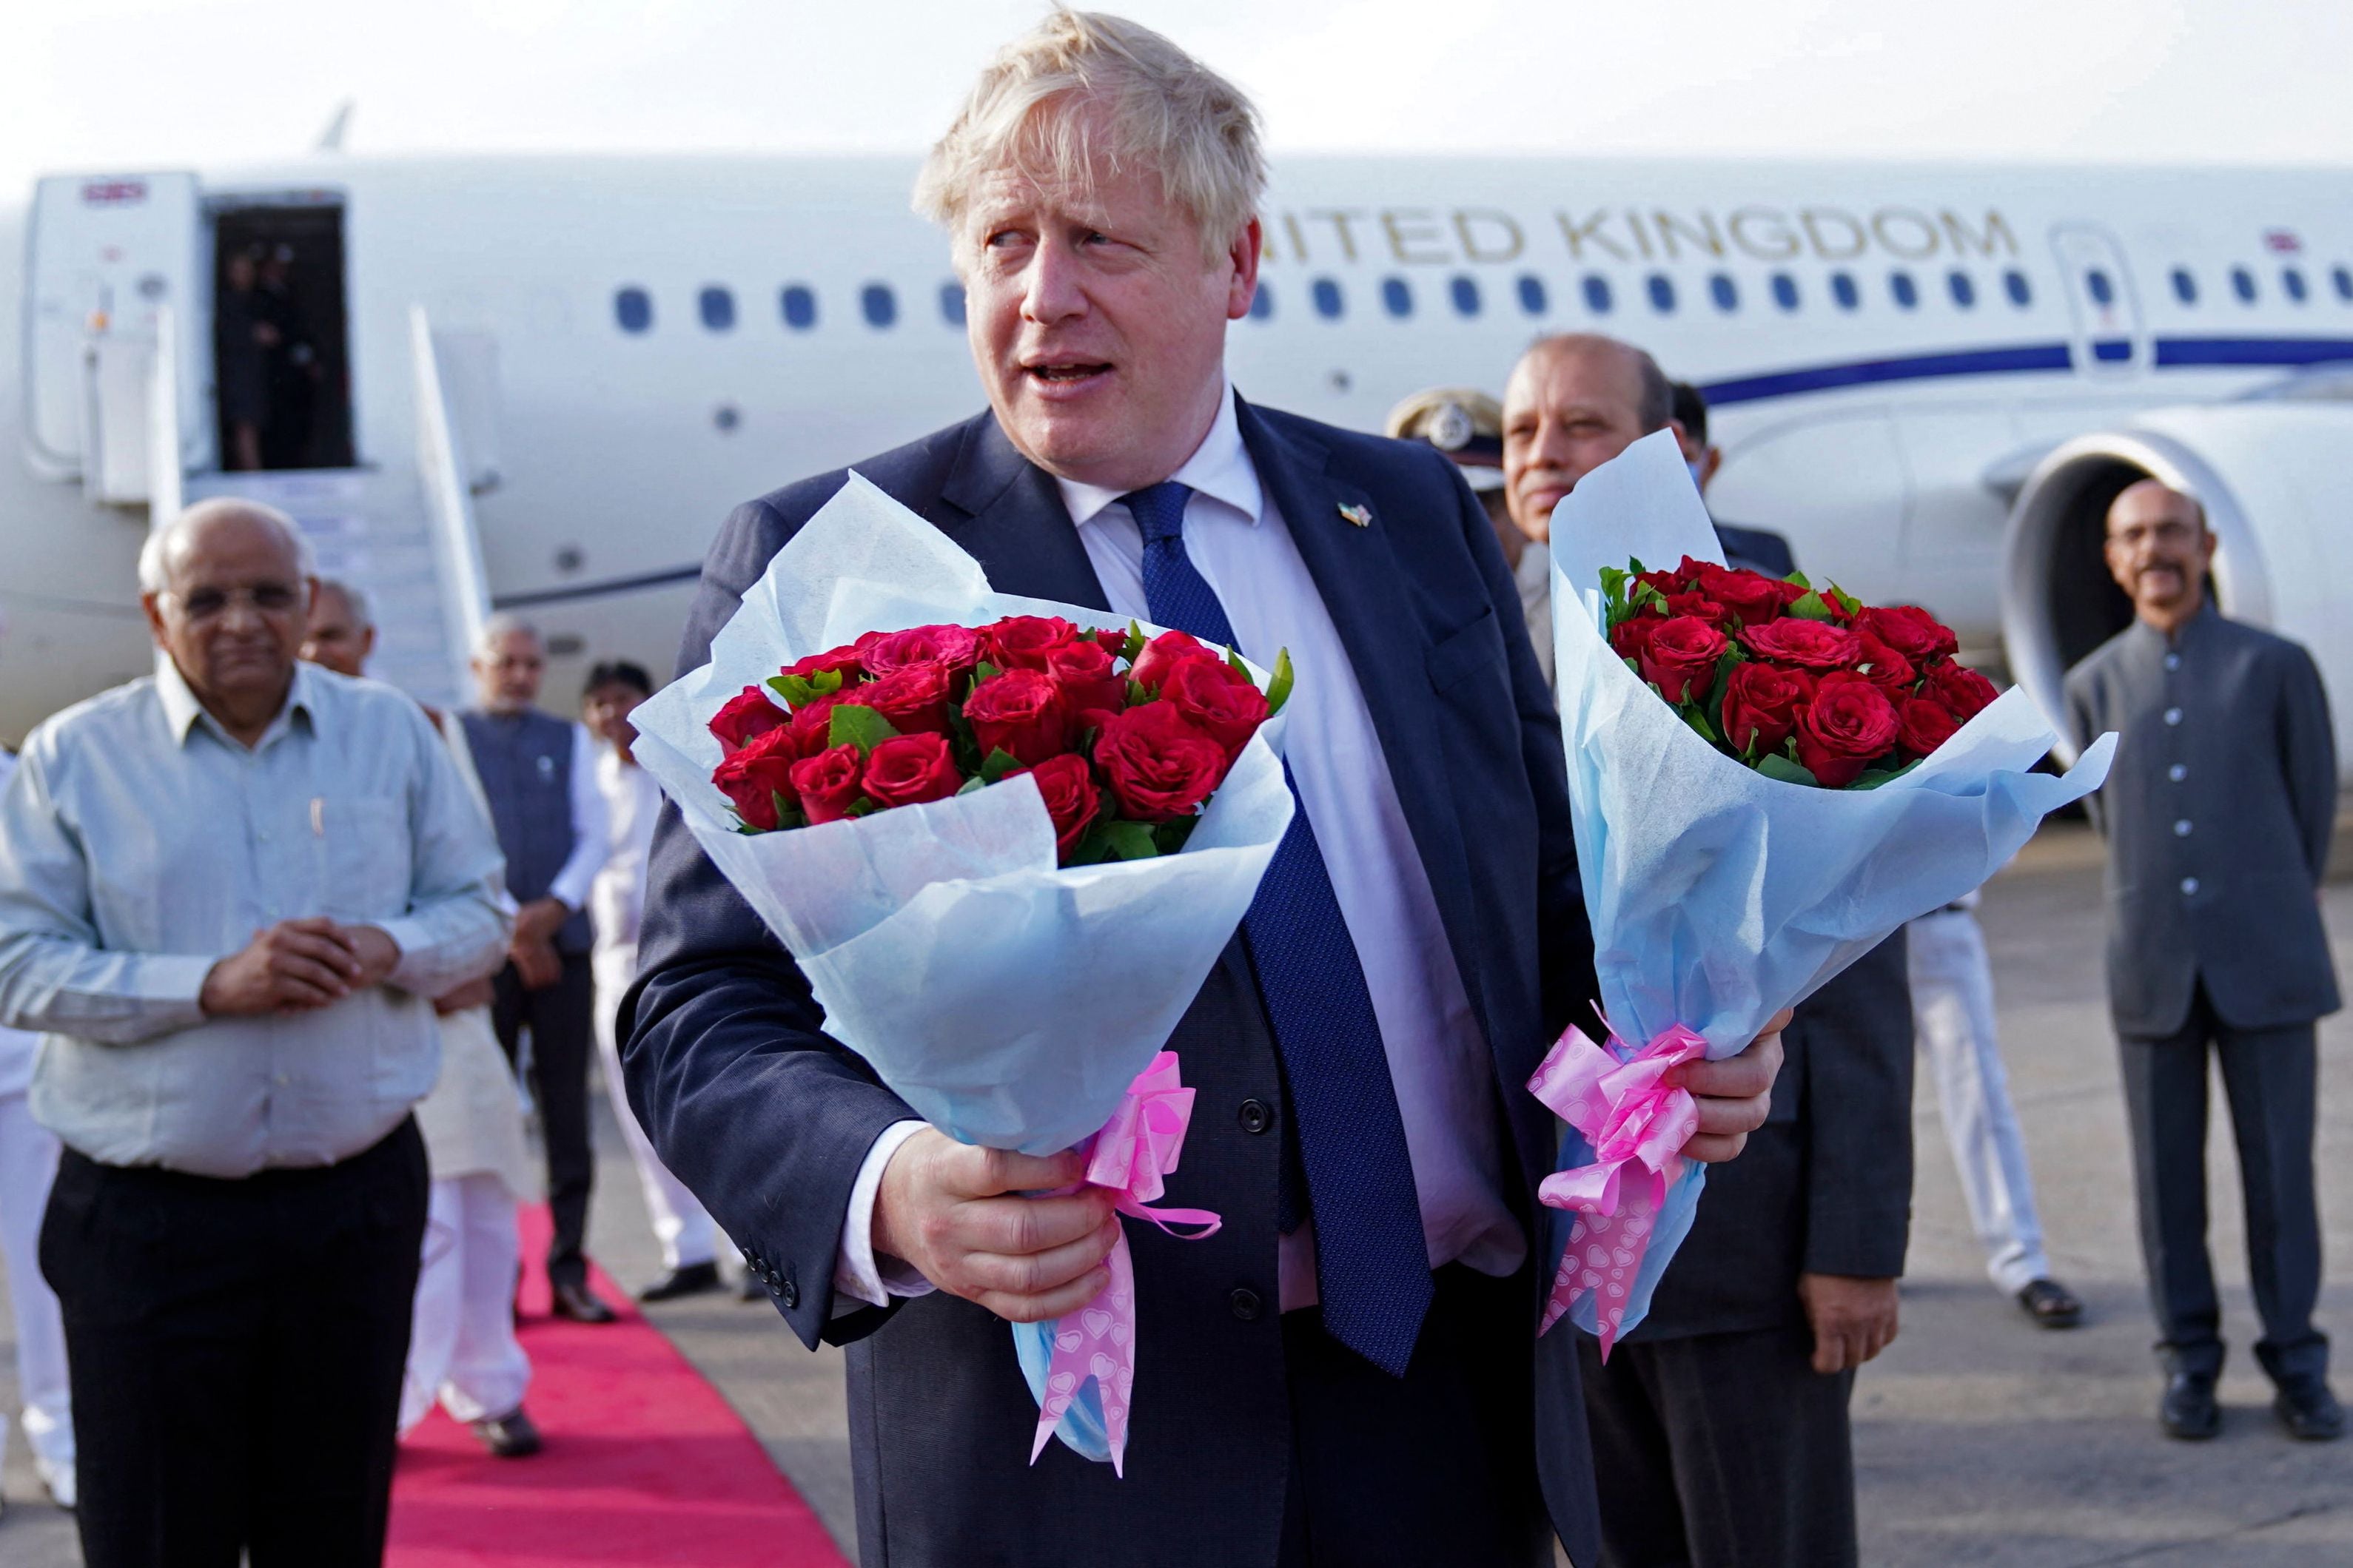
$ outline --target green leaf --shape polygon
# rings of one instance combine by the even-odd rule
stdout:
[[[900,733],[877,710],[862,705],[844,703],[832,709],[829,715],[828,746],[855,745],[862,757],[882,741],[896,737]]]
[[[1148,642],[1138,623],[1132,619],[1129,626],[1127,638],[1122,656],[1131,666],[1141,653]]]
[[[987,786],[988,781],[979,775],[975,775],[965,782],[955,793],[959,796],[972,794]]]
[[[849,808],[845,815],[847,818],[855,819],[872,814],[881,809],[871,799],[862,796]]]
[[[1781,580],[1810,590],[1812,586],[1810,579],[1802,571],[1793,570]]]
[[[1127,821],[1110,821],[1096,826],[1106,842],[1109,858],[1123,860],[1137,860],[1155,858],[1161,853],[1155,836],[1155,825]]]
[[[975,689],[1002,673],[1001,669],[986,659],[977,660],[974,668],[972,685]]]
[[[1830,596],[1850,618],[1862,609],[1861,602],[1833,584],[1830,590]]]
[[[1295,681],[1295,673],[1287,647],[1280,648],[1266,693],[1270,717],[1282,711],[1293,691]]]
[[[1654,605],[1663,614],[1669,607],[1665,593],[1653,585],[1637,583],[1631,590],[1630,596],[1631,607],[1637,610]]]
[[[1197,816],[1188,816],[1156,825],[1154,829],[1154,837],[1156,849],[1160,855],[1171,855],[1180,852],[1201,820]]]
[[[1128,707],[1141,706],[1155,700],[1153,694],[1139,682],[1132,679],[1127,683]]]
[[[1646,568],[1639,558],[1630,558],[1630,575],[1638,577],[1645,572]]]
[[[1879,768],[1870,769],[1860,774],[1851,788],[1860,790],[1873,789],[1901,777],[1919,765],[1920,759],[1916,759],[1902,767],[1891,770]]]
[[[1227,663],[1231,671],[1248,680],[1252,679],[1249,667],[1236,649],[1229,646],[1227,649]]]
[[[1836,618],[1830,605],[1819,592],[1810,591],[1790,605],[1788,613],[1793,616],[1819,622],[1830,622]]]
[[[1807,786],[1819,786],[1819,781],[1811,772],[1801,765],[1778,753],[1769,753],[1758,759],[1757,770],[1765,776],[1781,782]]]
[[[1686,702],[1678,706],[1678,710],[1686,722],[1699,734],[1712,744],[1718,744],[1718,738],[1715,729],[1698,706]]]
[[[991,751],[982,764],[978,776],[979,782],[985,784],[995,784],[1022,766],[1018,759],[1000,747]]]
[[[789,800],[780,792],[772,790],[772,800],[777,817],[779,830],[805,826],[807,822],[806,816],[797,803]]]
[[[788,708],[797,711],[808,705],[817,694],[811,682],[803,678],[783,674],[768,679],[765,684],[778,695]]]

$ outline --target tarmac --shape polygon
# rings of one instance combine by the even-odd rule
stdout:
[[[1933,1085],[1924,1073],[1914,1101],[1917,1179],[1901,1338],[1858,1379],[1854,1434],[1863,1563],[1897,1568],[2059,1568],[2353,1564],[2353,1444],[2294,1444],[2269,1414],[2269,1387],[2255,1366],[2235,1160],[2217,1085],[2210,1155],[2214,1257],[2233,1354],[2222,1385],[2226,1428],[2219,1441],[2193,1446],[2166,1440],[2154,1421],[2158,1383],[2136,1236],[2116,1059],[2103,994],[2099,846],[2080,824],[2053,824],[1987,889],[1980,915],[1991,946],[2006,1062],[2031,1158],[2052,1264],[2090,1307],[2084,1326],[2063,1333],[2039,1330],[1989,1284],[1947,1152]],[[661,1304],[647,1313],[723,1393],[854,1559],[854,1529],[839,1352],[807,1353],[765,1302],[740,1303],[730,1294]],[[2323,1023],[2318,1165],[2328,1254],[2353,1258],[2353,1015]],[[604,1121],[591,1247],[610,1273],[633,1285],[651,1279],[659,1265],[617,1131]],[[18,1436],[0,1466],[0,1561],[14,1568],[66,1568],[79,1563],[69,1520],[45,1503]],[[2353,980],[2353,884],[2336,882],[2323,897],[2341,973]],[[2353,1328],[2353,1288],[2339,1279],[2324,1292],[2323,1328]],[[0,1341],[0,1408],[15,1409],[13,1352]]]

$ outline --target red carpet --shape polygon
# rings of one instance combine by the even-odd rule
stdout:
[[[394,1485],[387,1563],[394,1568],[536,1568],[586,1563],[694,1564],[702,1568],[843,1568],[844,1560],[823,1526],[723,1399],[601,1273],[595,1289],[624,1312],[618,1323],[591,1328],[550,1318],[543,1260],[548,1230],[544,1208],[523,1210],[524,1310],[521,1340],[535,1368],[526,1405],[545,1437],[543,1453],[522,1461],[491,1458],[468,1431],[437,1409],[402,1446]]]

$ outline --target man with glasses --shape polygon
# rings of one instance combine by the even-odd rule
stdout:
[[[409,1109],[434,1085],[438,1052],[432,998],[491,970],[507,943],[496,846],[440,741],[415,704],[394,689],[297,663],[314,583],[308,548],[290,520],[266,507],[224,498],[198,504],[151,536],[139,562],[142,603],[162,658],[157,672],[75,706],[36,729],[0,802],[0,1026],[45,1031],[30,1106],[65,1147],[45,1220],[39,1260],[63,1307],[77,1429],[80,1542],[90,1568],[196,1563],[371,1564],[382,1556],[397,1405],[427,1201],[426,1157]]]
[[[2221,616],[2204,592],[2216,545],[2199,500],[2150,479],[2123,489],[2105,518],[2105,562],[2134,606],[2135,621],[2070,671],[2064,692],[2076,743],[2112,730],[2121,737],[2106,785],[2086,802],[2107,841],[2108,977],[2134,1157],[2142,1246],[2167,1381],[2158,1416],[2169,1436],[2201,1441],[2220,1432],[2216,1385],[2224,1359],[2220,1305],[2206,1245],[2210,1058],[2219,1061],[2243,1178],[2250,1281],[2263,1331],[2254,1353],[2276,1388],[2274,1413],[2295,1438],[2328,1441],[2343,1434],[2344,1415],[2327,1381],[2328,1341],[2312,1321],[2321,1283],[2321,1241],[2314,1181],[2317,1019],[2341,1005],[2318,898],[2337,801],[2337,769],[2327,696],[2314,660],[2298,644]]]

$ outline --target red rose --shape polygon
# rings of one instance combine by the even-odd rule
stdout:
[[[1045,668],[1061,689],[1068,707],[1075,715],[1099,710],[1115,711],[1125,705],[1126,680],[1115,671],[1114,655],[1095,639],[1079,639],[1050,651]]]
[[[1074,753],[1062,753],[1032,768],[1021,770],[1034,780],[1057,832],[1058,860],[1065,865],[1101,809],[1101,794],[1087,760]]]
[[[844,691],[843,700],[873,709],[902,735],[923,732],[948,733],[951,674],[948,665],[925,662],[905,665],[888,675]]]
[[[1778,752],[1795,726],[1798,710],[1813,697],[1814,681],[1806,672],[1757,662],[1744,662],[1736,666],[1728,677],[1722,714],[1723,732],[1736,752],[1746,752],[1753,739],[1757,754]]]
[[[1695,585],[1698,570],[1704,563],[1685,555],[1675,569],[1650,571],[1639,574],[1635,581],[1670,595],[1689,591]]]
[[[949,672],[969,668],[979,658],[979,635],[971,628],[952,625],[931,625],[860,639],[861,661],[866,673],[880,679],[918,664],[937,664]]]
[[[1713,600],[1704,592],[1694,591],[1668,595],[1665,614],[1668,617],[1691,616],[1720,627],[1728,617],[1725,607]]]
[[[1955,662],[1937,662],[1926,670],[1924,694],[1944,704],[1958,722],[1965,723],[1994,700],[1999,692],[1990,681],[1980,674]]]
[[[1224,652],[1208,647],[1186,633],[1172,630],[1154,638],[1139,653],[1129,672],[1130,678],[1155,693],[1175,664],[1190,659],[1213,659],[1223,663]]]
[[[1815,670],[1832,670],[1848,667],[1855,660],[1857,650],[1853,634],[1831,625],[1792,616],[1745,628],[1739,634],[1740,641],[1758,657],[1773,662]]]
[[[795,712],[789,726],[793,752],[797,760],[812,757],[830,747],[830,711],[845,700],[849,688],[842,692],[822,695]]]
[[[1102,646],[1103,649],[1116,659],[1124,658],[1129,633],[1124,629],[1104,628],[1087,634],[1089,639]]]
[[[1024,765],[1034,766],[1069,749],[1071,709],[1053,678],[1036,669],[1009,669],[978,685],[965,703],[964,716],[971,723],[983,758],[1001,748]]]
[[[1665,623],[1663,619],[1651,615],[1641,615],[1622,621],[1609,631],[1609,640],[1613,650],[1622,658],[1634,660],[1639,665],[1651,638]]]
[[[1697,574],[1697,589],[1744,625],[1759,625],[1778,618],[1790,602],[1802,591],[1790,584],[1752,572],[1707,564]]]
[[[1904,700],[1899,708],[1899,744],[1904,752],[1914,757],[1926,757],[1937,749],[1957,731],[1959,725],[1946,706],[1932,699],[1915,697]]]
[[[1855,629],[1876,637],[1916,665],[1937,657],[1949,657],[1957,650],[1956,634],[1924,609],[1910,605],[1863,608],[1854,619]]]
[[[860,796],[864,763],[855,746],[844,743],[793,763],[789,780],[812,826],[844,818]]]
[[[943,735],[929,732],[897,737],[878,742],[867,758],[862,778],[863,793],[880,806],[893,807],[941,800],[955,795],[965,782],[955,763],[949,741]]]
[[[763,687],[747,685],[737,697],[730,700],[709,721],[709,730],[721,742],[729,754],[739,750],[754,738],[788,724],[789,714],[770,699]]]
[[[1891,702],[1897,702],[1909,694],[1918,679],[1918,674],[1912,661],[1896,649],[1868,632],[1855,633],[1857,651],[1857,670],[1890,698]]]
[[[1096,742],[1095,755],[1124,816],[1138,821],[1161,822],[1187,816],[1204,802],[1222,780],[1229,763],[1223,746],[1191,725],[1172,703],[1156,701],[1128,709],[1110,721]]]
[[[1713,681],[1716,662],[1729,645],[1722,633],[1704,621],[1692,616],[1677,616],[1662,622],[1639,656],[1641,678],[1656,685],[1668,701],[1704,700]],[[1696,696],[1690,694],[1694,685],[1698,689]]]
[[[1010,616],[983,629],[981,637],[985,657],[1001,668],[1045,669],[1050,653],[1078,639],[1078,627],[1061,617]]]
[[[1161,700],[1174,705],[1187,721],[1224,746],[1229,761],[1238,756],[1269,715],[1268,700],[1254,683],[1223,662],[1188,659],[1170,671],[1161,689]]]
[[[773,831],[780,826],[776,796],[782,795],[786,805],[796,804],[799,796],[789,774],[798,759],[788,728],[779,727],[765,731],[731,752],[712,772],[712,783],[728,796],[743,824],[758,831]]]
[[[1850,784],[1873,762],[1894,746],[1900,727],[1898,716],[1885,696],[1863,676],[1838,671],[1822,679],[1811,701],[1800,712],[1794,732],[1799,760],[1824,787],[1841,788]]]
[[[861,660],[862,651],[875,640],[878,634],[869,633],[860,637],[855,643],[807,657],[784,668],[780,674],[808,679],[824,673],[839,672],[849,679],[854,679],[862,667]]]

